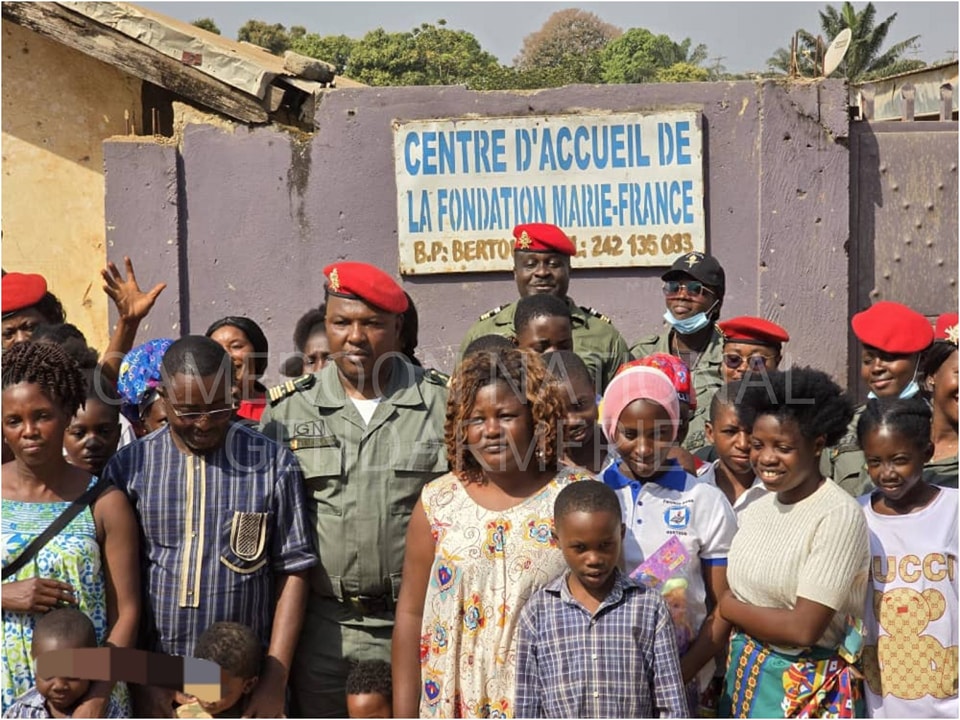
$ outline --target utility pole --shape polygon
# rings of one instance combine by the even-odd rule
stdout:
[[[726,59],[726,56],[717,56],[710,59],[713,64],[712,67],[714,78],[718,78],[722,67],[722,60]]]

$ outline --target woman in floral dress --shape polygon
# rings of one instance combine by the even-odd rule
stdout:
[[[445,430],[448,458],[453,471],[425,485],[408,530],[402,585],[393,640],[394,708],[396,717],[512,717],[515,685],[516,625],[521,608],[532,593],[563,572],[565,565],[553,535],[553,503],[560,490],[569,482],[592,476],[559,465],[559,446],[564,410],[560,386],[550,379],[540,356],[517,349],[497,353],[479,352],[466,357],[451,381]]]

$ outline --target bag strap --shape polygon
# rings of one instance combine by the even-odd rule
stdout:
[[[2,570],[2,581],[14,575],[44,547],[50,540],[58,534],[84,509],[95,501],[112,483],[108,480],[101,478],[96,483],[75,500],[37,537],[24,549],[16,559]]]

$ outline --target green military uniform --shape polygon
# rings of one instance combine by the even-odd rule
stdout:
[[[314,527],[320,563],[310,570],[310,596],[301,637],[291,673],[291,684],[297,712],[306,717],[346,717],[345,689],[348,661],[375,659],[389,661],[395,602],[399,589],[407,528],[411,513],[424,484],[447,471],[444,431],[446,396],[445,379],[439,374],[391,357],[391,376],[368,425],[344,391],[334,362],[319,372],[271,389],[261,423],[264,432],[292,449],[303,471],[310,526]]]
[[[958,458],[956,455],[951,457],[943,458],[939,460],[932,460],[925,465],[923,477],[926,482],[942,487],[958,489]]]
[[[568,296],[566,302],[571,311],[574,352],[582,358],[595,378],[600,382],[599,390],[605,389],[620,365],[631,360],[626,342],[608,318],[594,309],[578,305]],[[470,328],[461,344],[460,356],[473,340],[488,334],[510,337],[514,337],[514,322],[517,305],[516,301],[483,314]]]
[[[697,408],[690,420],[687,437],[683,444],[684,448],[691,452],[707,444],[705,433],[705,424],[709,417],[709,406],[715,391],[724,384],[721,372],[724,338],[718,328],[714,324],[714,332],[707,346],[701,354],[694,367],[690,369],[697,400]],[[670,345],[670,330],[660,334],[651,335],[640,339],[630,350],[633,358],[638,359],[654,353],[673,354]]]
[[[865,457],[859,446],[856,430],[858,422],[866,406],[861,405],[857,410],[842,439],[833,447],[825,448],[821,456],[820,470],[823,475],[832,479],[849,494],[855,498],[872,491],[874,486],[866,470]]]

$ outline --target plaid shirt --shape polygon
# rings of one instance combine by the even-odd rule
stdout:
[[[302,475],[292,453],[258,432],[234,422],[222,446],[204,455],[185,454],[177,448],[167,426],[120,450],[102,473],[128,494],[141,528],[144,633],[140,648],[174,655],[191,656],[200,633],[216,621],[235,621],[249,626],[268,647],[275,604],[275,576],[304,571],[318,562],[307,530]]]
[[[45,705],[46,701],[35,686],[17,698],[13,704],[4,712],[3,718],[53,718]],[[105,708],[105,718],[122,718],[127,717],[113,695],[111,695]]]
[[[641,718],[660,717],[680,718],[689,716],[679,663],[674,627],[667,608],[658,592],[648,590],[618,571],[615,586],[593,615],[571,596],[567,583],[568,571],[532,596],[521,610],[517,655],[517,684],[514,716],[518,718]]]

